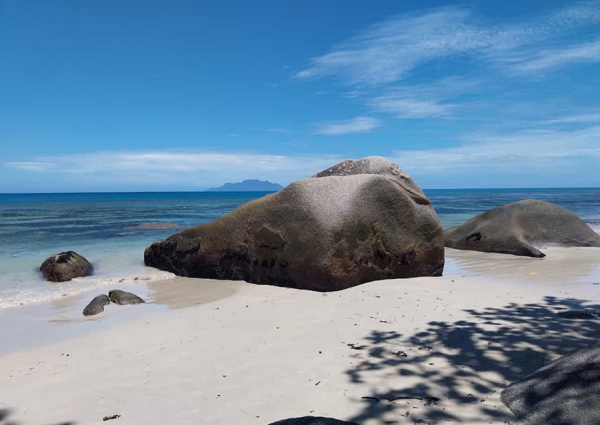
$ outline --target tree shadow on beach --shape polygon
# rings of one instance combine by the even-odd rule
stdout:
[[[24,425],[22,424],[24,423],[11,420],[10,417],[13,413],[13,409],[0,408],[0,425]],[[63,423],[53,424],[54,425],[74,425],[77,423],[73,422],[61,422]]]
[[[499,393],[509,384],[562,356],[598,342],[600,338],[600,320],[571,320],[555,315],[559,311],[598,308],[579,299],[546,297],[542,302],[533,304],[509,304],[501,308],[488,308],[481,310],[465,310],[469,316],[467,320],[429,322],[425,331],[406,336],[394,331],[373,330],[361,343],[366,346],[356,357],[358,362],[346,372],[351,382],[361,385],[390,377],[399,383],[398,376],[407,378],[405,387],[384,390],[372,388],[369,394],[364,394],[361,410],[351,420],[360,423],[375,419],[387,424],[416,423],[510,423],[516,419],[499,401]],[[470,410],[463,415],[461,410]]]

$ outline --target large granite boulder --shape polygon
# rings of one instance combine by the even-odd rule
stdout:
[[[292,418],[279,421],[269,424],[272,425],[357,425],[356,423],[352,422],[341,421],[333,418],[320,417],[306,416],[307,417]]]
[[[600,343],[563,357],[541,368],[509,386],[501,393],[501,401],[514,412],[523,425],[569,425],[600,424]]]
[[[546,256],[537,248],[548,245],[595,247],[600,247],[600,236],[596,233],[577,216],[561,206],[540,200],[526,199],[496,208],[473,218],[461,225],[445,230],[445,246],[456,249],[503,253],[523,256],[538,257]]]
[[[92,265],[82,256],[72,251],[68,251],[52,255],[44,261],[40,267],[43,277],[47,280],[55,282],[59,282],[68,281],[74,278],[89,276],[93,271]]]
[[[417,185],[393,163],[383,158],[373,157],[354,162],[346,161],[313,177],[294,182],[281,191],[253,201],[210,223],[184,230],[147,248],[144,256],[146,265],[169,271],[182,276],[237,280],[321,291],[338,290],[379,279],[442,275],[444,261],[443,228],[431,204]]]

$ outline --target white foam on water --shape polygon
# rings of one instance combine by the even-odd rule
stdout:
[[[106,291],[110,289],[118,289],[119,285],[131,284],[140,281],[153,281],[173,278],[174,274],[145,266],[139,254],[139,249],[115,247],[111,250],[97,245],[95,251],[89,248],[85,251],[93,253],[86,258],[93,264],[94,271],[91,276],[75,279],[65,282],[49,282],[44,279],[39,271],[39,267],[44,258],[40,256],[31,256],[23,258],[3,258],[0,262],[0,310],[12,307],[56,300],[68,296],[80,294],[97,288]]]
[[[138,273],[102,277],[94,275],[82,278],[76,278],[67,282],[48,282],[36,277],[35,282],[25,283],[5,289],[0,291],[0,309],[51,301],[58,300],[65,296],[71,296],[83,293],[95,289],[102,289],[105,293],[110,289],[118,289],[119,285],[123,285],[130,284],[142,281],[154,281],[168,279],[174,277],[174,274],[150,268],[146,268]]]

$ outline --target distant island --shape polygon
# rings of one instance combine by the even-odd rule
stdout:
[[[262,181],[254,179],[250,179],[237,183],[227,183],[220,187],[216,188],[207,189],[206,191],[211,191],[228,192],[232,191],[249,192],[255,191],[258,192],[262,192],[279,191],[284,187],[276,183],[272,183],[268,181]]]

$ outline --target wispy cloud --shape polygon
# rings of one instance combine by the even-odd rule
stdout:
[[[369,105],[379,111],[390,113],[399,118],[410,119],[414,118],[447,117],[451,115],[452,111],[459,106],[454,103],[448,102],[448,99],[463,96],[474,90],[480,84],[477,80],[453,77],[449,77],[425,85],[401,86],[396,87],[370,100]]]
[[[391,113],[400,118],[417,118],[440,117],[449,116],[451,112],[457,105],[447,103],[443,104],[434,100],[418,99],[406,97],[396,94],[391,94],[375,98],[371,103],[374,107],[381,111]]]
[[[521,57],[520,60],[515,60],[512,66],[512,70],[516,72],[524,72],[528,73],[540,71],[545,71],[577,63],[589,63],[600,62],[600,40],[596,40],[591,42],[572,45],[558,49],[545,50],[534,54],[528,58]]]
[[[370,117],[356,117],[346,121],[341,121],[326,123],[318,125],[313,134],[326,135],[342,135],[358,133],[365,133],[381,126],[381,123],[378,119]]]
[[[596,112],[592,113],[588,113],[575,115],[571,115],[563,116],[541,122],[540,124],[561,124],[584,123],[591,123],[600,122],[600,112]]]
[[[481,37],[480,31],[468,27],[465,23],[470,13],[464,9],[454,8],[447,8],[419,15],[395,17],[370,28],[363,33],[337,46],[329,53],[312,59],[310,66],[295,75],[299,78],[310,78],[328,76],[334,76],[351,85],[376,85],[394,82],[399,80],[415,67],[427,61],[474,48],[480,48],[487,43]]]
[[[600,184],[600,180],[593,171],[600,167],[600,125],[591,125],[586,128],[574,130],[555,129],[514,131],[501,133],[479,132],[457,138],[450,147],[419,150],[407,149],[390,152],[389,157],[425,187],[469,187],[493,184],[497,186],[536,186],[561,185],[561,176],[569,177],[563,185],[578,181],[585,185]],[[117,185],[124,190],[194,190],[216,186],[227,182],[255,178],[286,184],[294,180],[312,175],[346,158],[338,155],[307,154],[301,155],[277,155],[242,152],[206,152],[194,150],[157,150],[153,151],[104,151],[39,157],[22,161],[3,162],[0,166],[36,175],[42,180],[51,175],[62,174],[67,181],[78,180],[78,191]],[[489,175],[496,175],[496,180],[483,181]],[[300,147],[304,143],[295,141],[290,143]],[[571,117],[562,117],[569,122]]]
[[[509,69],[523,67],[529,59],[528,53],[534,53],[539,47],[537,43],[557,37],[575,28],[593,25],[600,22],[600,1],[591,1],[577,4],[520,22],[502,25],[487,23],[473,14],[468,8],[450,7],[430,11],[420,14],[397,16],[373,26],[357,36],[348,40],[333,48],[330,52],[312,59],[309,67],[297,73],[296,78],[315,78],[327,76],[335,77],[350,85],[376,86],[400,81],[416,68],[429,62],[441,59],[450,59],[461,56],[498,65]],[[595,45],[586,45],[570,51],[554,50],[547,59],[540,58],[538,63],[529,64],[532,68],[588,59],[596,56]]]
[[[291,146],[298,147],[302,147],[304,148],[309,146],[310,145],[306,142],[298,140],[294,140],[294,141],[287,142],[284,144]]]
[[[293,156],[227,152],[207,152],[180,150],[171,151],[103,151],[40,157],[28,162],[15,161],[2,163],[2,166],[30,172],[47,173],[62,173],[74,175],[86,176],[86,180],[104,179],[108,176],[111,180],[125,182],[136,181],[142,178],[145,184],[154,182],[178,184],[182,187],[206,186],[229,181],[236,181],[248,178],[266,178],[286,183],[299,178],[307,177],[343,159],[334,155],[297,155]]]
[[[282,128],[278,127],[279,128],[269,128],[265,129],[266,132],[275,133],[289,133],[293,132],[291,130],[286,128]]]
[[[38,161],[34,161],[32,162],[13,162],[5,163],[4,165],[14,168],[29,171],[50,171],[55,168],[56,164],[52,162]]]
[[[464,173],[471,174],[482,170],[488,173],[497,170],[522,173],[524,169],[530,173],[540,170],[559,169],[574,160],[583,159],[598,161],[600,166],[600,126],[594,126],[582,130],[572,131],[542,130],[532,130],[520,131],[508,134],[474,134],[461,138],[461,145],[452,147],[424,150],[408,150],[394,152],[393,157],[398,164],[411,164],[410,171],[433,173]],[[571,164],[578,165],[576,161]]]

